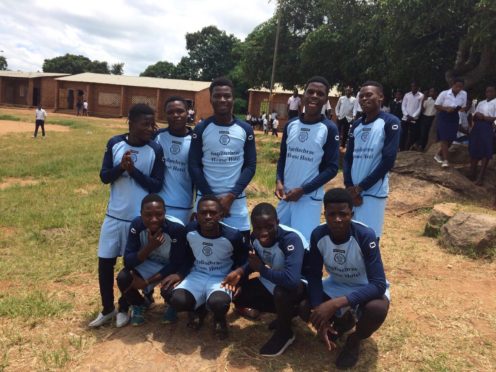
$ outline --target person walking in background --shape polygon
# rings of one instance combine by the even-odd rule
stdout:
[[[416,143],[419,150],[424,151],[426,147],[428,140],[430,130],[431,126],[437,112],[435,108],[435,100],[437,96],[436,88],[430,88],[427,94],[424,98],[422,105],[422,112],[421,116],[419,120],[420,124],[420,137]]]
[[[46,111],[42,108],[41,104],[39,104],[35,111],[35,129],[34,133],[33,138],[37,137],[38,130],[40,126],[41,127],[42,133],[42,138],[45,138],[45,130],[44,125],[47,114]]]
[[[340,146],[343,150],[346,146],[350,126],[353,120],[353,109],[355,102],[356,98],[352,96],[352,89],[349,85],[345,89],[345,95],[341,96],[338,101],[336,106],[336,110],[338,129],[340,137]]]
[[[279,120],[277,119],[277,115],[276,115],[272,122],[272,135],[278,137],[278,132]]]
[[[301,99],[298,94],[298,90],[294,88],[293,94],[288,100],[287,106],[288,112],[288,119],[291,119],[298,116],[300,111],[301,101]]]
[[[403,94],[401,90],[396,90],[394,99],[390,102],[390,113],[395,116],[400,120],[401,120],[403,116],[402,109]]]
[[[411,82],[411,91],[406,94],[403,98],[402,105],[402,112],[403,114],[401,124],[400,150],[402,151],[409,150],[417,141],[420,136],[420,130],[418,120],[420,116],[424,95],[420,92],[416,82]]]
[[[88,113],[88,104],[87,100],[84,100],[83,103],[83,114],[81,115],[85,116],[89,116]]]

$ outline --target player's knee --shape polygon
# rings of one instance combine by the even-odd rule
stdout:
[[[118,273],[117,278],[117,284],[122,293],[125,293],[131,286],[133,282],[133,277],[131,273],[128,269],[124,268]]]
[[[389,304],[387,300],[382,299],[380,300],[374,300],[370,301],[364,306],[363,311],[364,315],[366,313],[368,318],[372,322],[376,324],[382,324],[386,318],[388,313]]]
[[[230,297],[227,293],[220,291],[214,291],[209,297],[207,301],[208,308],[213,312],[216,313],[227,313],[228,310],[231,302],[231,298]]]
[[[274,302],[276,306],[280,305],[284,306],[286,305],[290,305],[293,301],[295,296],[294,295],[291,291],[285,288],[280,286],[275,286],[273,294],[274,298]]]
[[[194,309],[196,302],[193,295],[188,291],[184,289],[180,288],[173,291],[172,295],[170,296],[169,303],[176,311],[189,311]]]

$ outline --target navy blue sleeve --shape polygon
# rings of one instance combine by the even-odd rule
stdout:
[[[363,226],[363,231],[358,234],[357,239],[363,254],[366,271],[369,284],[351,293],[346,296],[351,307],[362,304],[374,299],[378,299],[385,293],[386,287],[386,280],[382,261],[378,241],[373,230]]]
[[[255,138],[253,130],[251,126],[246,123],[238,121],[237,123],[243,127],[246,133],[246,138],[244,146],[244,161],[241,173],[234,187],[231,191],[237,198],[241,194],[248,185],[254,176],[256,171],[256,151]]]
[[[191,177],[193,182],[198,190],[204,195],[214,194],[206,179],[204,175],[203,168],[202,157],[203,159],[203,147],[202,138],[203,132],[208,121],[204,121],[193,130],[192,138],[189,152],[188,161],[188,165],[189,173]]]
[[[281,181],[284,185],[284,175],[285,167],[287,152],[287,146],[288,128],[290,123],[288,122],[285,126],[283,130],[282,140],[280,146],[280,155],[277,164],[276,180]]]
[[[138,253],[141,248],[140,233],[144,228],[141,217],[136,217],[132,222],[130,226],[129,232],[124,255],[124,266],[128,269],[132,269],[142,263],[138,258]]]
[[[351,170],[353,162],[354,142],[354,129],[362,122],[358,119],[352,126],[349,131],[348,140],[346,151],[343,161],[343,175],[345,187],[354,186],[352,181]]]
[[[162,270],[160,272],[162,275],[164,277],[170,274],[176,273],[180,274],[183,278],[188,274],[189,268],[187,264],[186,247],[186,232],[185,227],[177,223],[173,223],[169,222],[169,233],[172,241],[171,242],[170,263]]]
[[[162,147],[154,142],[150,142],[149,144],[153,149],[155,153],[155,158],[152,170],[150,176],[145,175],[141,171],[134,167],[132,171],[128,174],[142,187],[151,193],[157,193],[161,190],[164,180],[165,160],[163,151]]]
[[[229,239],[233,246],[233,257],[232,255],[233,263],[233,270],[240,267],[244,268],[244,266],[247,262],[248,254],[248,246],[245,242],[241,233],[236,229],[235,232]]]
[[[284,269],[279,271],[268,268],[264,265],[259,274],[266,279],[277,285],[288,289],[292,289],[297,287],[301,281],[301,275],[304,253],[303,243],[297,234],[293,233],[283,239],[279,244],[285,255]]]
[[[339,166],[339,134],[336,125],[330,119],[325,121],[328,131],[327,138],[323,148],[324,152],[322,160],[319,166],[319,174],[312,180],[302,186],[305,194],[311,193],[319,188],[336,176]]]
[[[382,158],[377,166],[366,178],[361,181],[359,185],[363,190],[367,190],[379,181],[379,180],[384,178],[389,171],[393,168],[399,146],[400,136],[400,123],[399,119],[392,115],[388,115],[385,125],[385,136],[384,145],[382,151]]]
[[[315,308],[323,302],[323,286],[322,282],[323,270],[323,258],[317,247],[317,243],[321,236],[319,227],[312,232],[309,252],[305,255],[304,268],[303,272],[308,282],[307,290],[311,307]]]
[[[117,180],[124,172],[120,165],[114,166],[113,163],[113,154],[112,149],[115,144],[119,141],[117,137],[113,137],[108,141],[102,163],[100,174],[100,179],[104,184],[108,184],[113,182]]]

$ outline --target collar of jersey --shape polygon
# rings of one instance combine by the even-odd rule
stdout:
[[[130,146],[135,147],[142,147],[147,145],[150,141],[149,141],[146,143],[140,146],[136,145],[131,145],[128,141],[128,139],[129,133],[127,133],[123,135],[124,137],[125,142]]]
[[[304,114],[300,115],[299,120],[301,123],[309,125],[319,123],[324,121],[325,119],[322,114],[321,114],[319,119],[314,121],[306,121],[303,119],[304,115],[302,115]]]

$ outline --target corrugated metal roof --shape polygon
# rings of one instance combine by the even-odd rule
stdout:
[[[277,83],[274,84],[273,94],[289,94],[289,95],[293,94],[293,90],[287,90],[283,88],[281,84]],[[338,90],[337,87],[332,87],[329,92],[329,96],[334,97],[338,97],[341,95]],[[251,88],[247,90],[249,91],[260,92],[269,93],[271,89],[263,87],[261,88]],[[303,95],[304,91],[304,87],[297,87],[298,91],[300,95]]]
[[[28,78],[28,79],[44,77],[54,77],[67,76],[70,74],[62,73],[53,73],[35,72],[31,72],[9,71],[0,71],[0,77],[22,78]]]
[[[59,78],[56,80],[64,81],[90,83],[117,85],[151,88],[155,88],[173,90],[191,91],[196,92],[206,89],[210,86],[210,82],[173,79],[166,79],[150,77],[127,76],[123,75],[114,75],[91,73],[82,73],[75,75]]]

